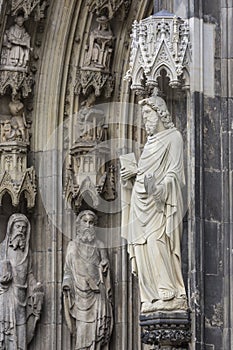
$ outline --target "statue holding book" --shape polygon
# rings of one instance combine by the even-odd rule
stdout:
[[[181,188],[185,184],[183,161],[183,141],[180,133],[173,124],[165,102],[162,98],[155,94],[141,101],[143,119],[148,138],[138,164],[133,153],[121,156],[122,200],[122,236],[127,239],[129,253],[132,265],[132,272],[138,276],[141,301],[142,303],[141,312],[143,313],[161,310],[187,310],[187,299],[181,269],[181,257],[180,246],[182,231],[183,205]]]

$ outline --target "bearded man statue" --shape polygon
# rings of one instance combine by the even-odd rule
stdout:
[[[8,223],[5,240],[0,244],[0,349],[11,350],[26,350],[34,334],[36,323],[40,316],[44,293],[41,283],[37,283],[32,272],[30,251],[29,247],[30,233],[31,230],[29,221],[25,215],[17,213],[10,216]]]
[[[93,211],[85,210],[78,215],[76,222],[76,238],[68,244],[64,269],[63,288],[65,318],[69,329],[71,333],[76,335],[76,341],[75,350],[98,350],[102,349],[107,350],[113,326],[112,307],[110,276],[109,263],[106,250],[102,242],[97,239],[95,229],[97,222],[97,217]]]
[[[121,171],[122,183],[122,203],[126,204],[122,213],[122,236],[127,239],[129,256],[131,260],[133,273],[138,276],[141,301],[142,305],[141,309],[142,313],[164,310],[187,310],[187,299],[181,269],[181,256],[180,247],[182,232],[183,209],[182,188],[185,184],[183,160],[183,141],[180,132],[175,128],[165,102],[162,98],[155,94],[141,101],[143,119],[148,138],[136,169],[123,167]]]

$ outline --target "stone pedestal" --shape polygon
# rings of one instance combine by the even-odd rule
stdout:
[[[191,333],[190,329],[191,325],[190,318],[190,313],[186,311],[180,311],[162,312],[143,314],[140,315],[140,324],[142,332],[141,337],[142,342],[153,346],[152,349],[158,349],[169,350],[178,349],[182,350],[188,348],[188,344],[191,340]]]

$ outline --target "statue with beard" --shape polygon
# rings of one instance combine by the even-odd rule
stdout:
[[[13,350],[26,350],[28,344],[33,337],[36,323],[39,318],[43,299],[43,288],[41,284],[36,282],[31,269],[31,262],[29,249],[30,231],[30,224],[26,216],[22,214],[14,214],[9,218],[5,240],[0,245],[0,349]]]
[[[128,241],[128,250],[132,265],[132,271],[138,278],[142,306],[141,313],[147,313],[159,311],[187,310],[187,300],[181,267],[181,253],[180,246],[182,234],[183,204],[182,189],[185,184],[183,158],[183,140],[180,133],[173,124],[171,116],[163,99],[157,95],[156,89],[154,94],[150,97],[140,101],[143,119],[148,138],[136,169],[132,167],[122,167],[121,171],[122,183],[122,202],[124,206],[122,212],[122,236]]]
[[[113,322],[109,263],[106,250],[101,241],[96,238],[95,229],[97,218],[95,214],[89,210],[84,210],[78,216],[76,222],[76,238],[68,244],[64,272],[63,285],[64,307],[66,321],[69,329],[72,334],[76,334],[76,341],[75,350],[93,350],[108,349],[108,345],[111,335]]]

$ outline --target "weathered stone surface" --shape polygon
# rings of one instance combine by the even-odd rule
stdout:
[[[92,13],[86,1],[70,0],[50,0],[48,11],[44,13],[47,17],[35,23],[35,15],[44,15],[35,7],[32,12],[26,10],[25,17],[29,16],[24,26],[31,39],[30,61],[27,65],[34,73],[7,71],[1,71],[0,96],[1,121],[12,117],[7,109],[12,96],[21,91],[21,100],[25,107],[25,115],[32,122],[30,132],[30,150],[28,154],[28,164],[33,165],[38,176],[39,189],[34,210],[29,212],[25,200],[20,200],[19,207],[21,212],[27,213],[32,225],[31,245],[33,262],[33,271],[37,279],[45,282],[45,303],[35,336],[28,348],[32,350],[74,350],[76,341],[71,337],[64,320],[61,283],[67,243],[75,237],[75,214],[62,208],[65,176],[62,180],[63,158],[68,159],[70,150],[77,136],[75,129],[76,117],[85,98],[82,94],[76,95],[77,80],[76,71],[82,68],[90,36],[97,26],[95,18],[106,15],[115,38],[109,69],[115,80],[115,87],[110,80],[107,88],[99,93],[95,103],[104,103],[108,101],[120,102],[116,110],[110,102],[107,107],[108,137],[117,139],[118,144],[111,150],[117,164],[115,153],[119,154],[124,147],[140,155],[140,151],[134,143],[144,144],[145,138],[140,115],[133,104],[137,99],[122,79],[129,67],[130,34],[133,21],[145,18],[152,14],[153,1],[132,1],[127,17],[122,1],[113,1],[122,5],[115,11],[108,0],[87,2],[94,5]],[[232,165],[233,161],[232,120],[233,111],[232,92],[232,0],[211,1],[185,0],[155,0],[155,13],[164,9],[181,17],[190,19],[194,73],[191,78],[192,89],[185,99],[163,86],[163,92],[171,108],[173,119],[183,136],[187,158],[186,180],[188,188],[189,210],[184,222],[184,230],[182,248],[184,277],[190,299],[194,332],[191,347],[199,349],[218,350],[230,349],[232,320],[230,315],[232,292],[229,282],[232,278],[231,264],[232,230]],[[140,303],[137,279],[131,276],[129,259],[120,237],[120,211],[114,214],[103,211],[100,222],[105,231],[99,235],[114,249],[109,248],[109,256],[113,289],[115,327],[109,346],[110,350],[142,350],[138,318]],[[21,5],[39,2],[35,0],[15,1],[0,1],[0,39],[15,24],[11,6],[14,2],[16,12]],[[0,236],[2,241],[7,220],[15,210],[7,193],[3,198],[4,207],[0,207]],[[49,140],[54,153],[45,148]],[[92,83],[98,88],[98,73]],[[45,1],[40,1],[41,7],[45,6]],[[111,227],[115,228],[114,233],[110,232]],[[118,196],[120,187],[117,182]],[[207,97],[206,91],[212,92]],[[31,80],[35,80],[34,88]],[[55,137],[51,137],[56,129]],[[91,72],[87,77],[93,77]]]
[[[203,189],[204,197],[203,196],[204,204],[204,214],[206,219],[211,220],[217,221],[221,221],[221,200],[222,196],[221,187],[221,173],[218,171],[205,171],[204,174],[204,178],[205,184],[209,184]]]
[[[29,244],[31,232],[30,223],[25,215],[17,213],[10,216],[7,227],[5,239],[1,242],[0,249],[0,298],[1,320],[1,325],[5,326],[0,328],[1,338],[1,347],[8,349],[13,345],[13,348],[19,348],[23,350],[27,350],[27,344],[29,344],[34,336],[36,323],[40,317],[44,293],[42,284],[36,281],[32,272],[31,257],[29,249]]]
[[[76,348],[84,348],[93,347],[93,349],[106,349],[110,340],[113,326],[112,303],[112,297],[110,277],[110,268],[107,254],[102,242],[97,239],[95,229],[97,222],[97,217],[93,211],[85,210],[78,215],[76,222],[76,238],[68,245],[67,249],[63,281],[62,285],[65,319],[70,332],[75,335],[76,341]]]
[[[222,262],[221,257],[221,246],[220,231],[220,227],[218,223],[205,221],[204,226],[204,231],[205,253],[204,268],[206,276],[207,275],[218,275]]]

